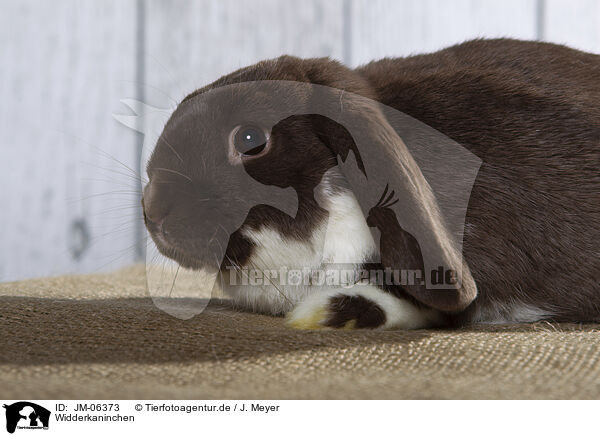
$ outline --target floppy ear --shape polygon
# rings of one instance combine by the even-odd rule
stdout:
[[[458,242],[453,240],[445,224],[432,190],[405,144],[388,122],[378,106],[377,102],[361,96],[340,91],[338,95],[332,98],[340,107],[333,119],[322,115],[312,115],[313,125],[318,136],[331,150],[338,160],[338,167],[352,188],[365,216],[369,216],[369,225],[378,227],[381,233],[380,246],[380,258],[384,267],[396,270],[423,270],[422,281],[402,287],[416,299],[430,307],[449,312],[460,311],[470,304],[477,295],[476,285],[458,247]],[[331,108],[319,113],[333,113]],[[327,106],[326,101],[319,106]]]

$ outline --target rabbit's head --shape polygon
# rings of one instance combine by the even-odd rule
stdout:
[[[362,77],[337,62],[327,59],[301,59],[285,56],[237,71],[191,94],[182,101],[165,126],[147,166],[149,181],[144,190],[143,202],[146,225],[160,251],[187,268],[222,268],[230,264],[244,266],[262,241],[248,235],[267,229],[278,235],[283,245],[295,240],[315,252],[322,252],[323,238],[316,237],[332,210],[326,205],[344,196],[362,219],[376,205],[383,189],[394,191],[400,200],[401,225],[419,240],[422,253],[416,254],[455,269],[462,278],[460,288],[439,293],[421,284],[408,291],[426,304],[445,310],[460,310],[475,297],[475,286],[468,270],[448,237],[431,191],[407,149],[374,103],[370,86]],[[361,255],[364,262],[373,254],[370,244]],[[384,193],[379,206],[393,207]]]

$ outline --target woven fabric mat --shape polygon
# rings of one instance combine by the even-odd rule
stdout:
[[[456,330],[378,331],[293,331],[284,326],[283,319],[235,311],[223,300],[212,302],[203,313],[187,321],[172,317],[156,308],[147,294],[143,267],[134,267],[113,274],[64,277],[0,284],[0,393],[3,398],[66,399],[251,399],[435,399],[600,398],[600,339],[598,325],[542,324],[482,327]]]

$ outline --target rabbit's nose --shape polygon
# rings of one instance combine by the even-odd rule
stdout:
[[[151,229],[160,230],[161,226],[165,219],[169,214],[171,209],[171,202],[168,198],[168,196],[161,195],[157,190],[152,183],[148,183],[144,189],[142,200],[142,204],[145,223]]]

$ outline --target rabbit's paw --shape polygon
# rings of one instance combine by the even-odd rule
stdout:
[[[329,328],[344,329],[357,329],[361,328],[376,329],[386,329],[390,328],[411,329],[428,327],[437,324],[440,315],[432,309],[420,308],[408,301],[394,296],[374,286],[356,286],[349,289],[338,289],[323,291],[312,295],[298,304],[287,316],[287,326],[298,329],[325,329]]]

